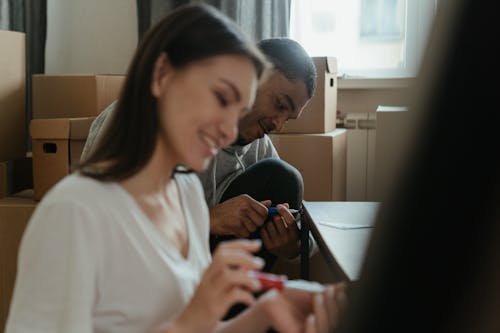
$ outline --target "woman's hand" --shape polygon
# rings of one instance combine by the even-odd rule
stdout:
[[[344,283],[339,283],[327,287],[323,293],[314,295],[313,300],[313,314],[310,314],[307,319],[305,333],[324,333],[333,332],[338,326],[342,316],[347,306],[347,298],[346,293],[347,285]]]
[[[346,286],[343,282],[337,284],[328,286],[323,293],[315,294],[303,291],[287,289],[281,292],[275,290],[271,290],[262,295],[257,302],[262,308],[273,329],[282,333],[293,333],[297,332],[316,333],[326,333],[331,332],[337,328],[341,317],[347,305],[346,290]]]
[[[203,275],[199,284],[190,302],[174,324],[176,332],[210,332],[224,316],[231,306],[237,303],[243,303],[249,305],[255,302],[253,294],[261,289],[260,281],[246,273],[250,270],[261,270],[265,262],[261,259],[250,254],[256,252],[261,246],[261,242],[257,240],[234,240],[220,243],[214,253],[212,262]]]

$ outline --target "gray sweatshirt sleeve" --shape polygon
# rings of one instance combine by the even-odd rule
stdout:
[[[95,150],[104,130],[105,127],[108,123],[111,118],[110,116],[115,108],[117,102],[115,101],[109,105],[105,110],[100,113],[92,123],[89,132],[88,136],[83,149],[82,154],[79,161],[84,161],[88,157],[91,152]]]

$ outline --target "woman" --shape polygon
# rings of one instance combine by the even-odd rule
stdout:
[[[20,254],[18,276],[6,332],[263,332],[272,327],[283,332],[301,332],[312,307],[317,318],[309,317],[309,330],[313,332],[326,322],[324,318],[334,306],[333,297],[322,303],[321,295],[312,303],[310,295],[270,291],[255,299],[254,295],[261,287],[258,281],[246,272],[261,269],[264,262],[250,254],[259,249],[260,243],[253,241],[235,241],[221,245],[211,259],[208,244],[209,218],[200,183],[194,173],[182,172],[179,166],[196,171],[203,170],[219,149],[235,140],[239,115],[251,109],[258,81],[266,70],[266,62],[229,20],[213,9],[200,5],[184,7],[173,12],[145,36],[132,61],[113,119],[98,147],[82,165],[79,171],[67,177],[51,190],[37,208],[23,238]],[[233,303],[248,303],[249,309],[231,321],[220,323],[221,319]]]

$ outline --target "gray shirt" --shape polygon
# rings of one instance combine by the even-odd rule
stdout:
[[[115,100],[104,110],[100,113],[92,123],[90,128],[89,133],[80,158],[81,161],[85,160],[88,156],[90,152],[95,150],[98,142],[100,139],[105,128],[112,118],[111,115],[116,106],[117,101]]]
[[[278,154],[267,134],[263,137],[245,146],[240,146],[232,145],[221,150],[212,160],[206,170],[198,175],[202,183],[204,190],[207,203],[210,207],[214,206],[219,203],[222,196],[225,191],[234,179],[246,170],[250,166],[263,159],[270,157],[279,158]]]

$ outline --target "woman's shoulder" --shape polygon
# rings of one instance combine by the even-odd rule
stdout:
[[[203,189],[199,178],[196,173],[192,172],[177,172],[174,177],[179,187],[181,187],[185,189],[192,189],[199,190],[203,193]]]
[[[103,199],[103,197],[108,197],[113,192],[116,183],[112,182],[104,182],[76,173],[74,173],[67,176],[57,183],[54,187],[49,190],[43,198],[42,202],[50,203],[57,202],[79,202],[85,205],[95,201],[99,201]]]
[[[107,205],[112,201],[115,196],[110,194],[105,183],[75,173],[65,177],[47,192],[37,206],[32,216],[31,216],[27,234],[32,235],[44,235],[52,230],[59,230],[61,234],[65,234],[78,230],[78,234],[98,233],[100,221],[99,217],[103,214]]]

